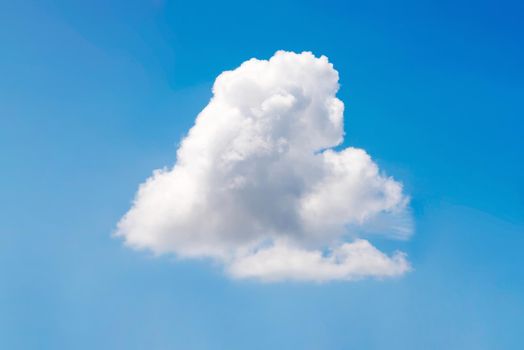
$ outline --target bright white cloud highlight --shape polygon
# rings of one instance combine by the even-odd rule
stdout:
[[[382,173],[363,149],[347,148],[338,152],[332,149],[343,141],[343,103],[335,97],[338,90],[338,74],[325,56],[318,58],[308,52],[299,54],[279,51],[269,60],[251,59],[232,71],[226,71],[216,79],[211,100],[198,116],[194,125],[178,149],[176,165],[169,169],[156,170],[150,178],[140,186],[132,207],[118,224],[116,235],[122,237],[129,246],[159,253],[173,253],[182,258],[210,257],[223,263],[229,275],[238,278],[253,278],[267,281],[290,280],[349,280],[367,277],[385,277],[401,275],[410,269],[404,253],[397,252],[389,257],[358,236],[363,232],[376,231],[398,238],[407,238],[411,233],[411,220],[401,184]]]

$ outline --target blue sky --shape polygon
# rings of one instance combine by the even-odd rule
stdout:
[[[514,1],[415,1],[362,3],[342,1],[189,2],[171,1],[0,1],[0,162],[2,166],[0,186],[0,348],[15,349],[426,349],[520,349],[524,309],[524,256],[524,196],[523,139],[524,91],[522,3]],[[411,199],[416,228],[412,239],[404,242],[373,241],[385,250],[393,246],[407,252],[414,270],[400,278],[352,282],[267,284],[225,278],[219,266],[197,261],[177,261],[131,250],[111,236],[119,219],[128,209],[137,187],[154,169],[173,164],[177,146],[211,96],[211,86],[217,75],[252,57],[269,58],[278,49],[327,55],[340,73],[341,88],[337,96],[346,104],[344,146],[364,147],[384,171],[402,181]]]

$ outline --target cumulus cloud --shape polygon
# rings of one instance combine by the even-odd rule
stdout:
[[[287,280],[350,280],[365,277],[384,277],[401,275],[410,269],[404,253],[384,254],[361,237],[364,232],[382,233],[394,238],[408,238],[412,231],[407,198],[400,183],[383,174],[364,150],[351,147],[338,151],[333,148],[342,143],[344,134],[343,121],[344,104],[336,96],[339,86],[338,73],[324,55],[318,58],[309,52],[297,53],[280,51],[268,60],[250,59],[234,70],[223,72],[214,82],[212,99],[201,112],[177,151],[177,160],[173,167],[154,171],[153,175],[140,186],[132,207],[118,223],[116,234],[124,239],[126,244],[134,248],[150,250],[158,254],[173,253],[182,258],[209,258],[222,262],[229,276],[270,281]]]
[[[321,251],[295,248],[280,244],[276,244],[266,249],[242,257],[232,262],[229,269],[232,276],[243,278],[256,278],[268,281],[289,280],[303,280],[324,281],[338,279],[348,280],[369,276],[383,277],[400,275],[409,269],[409,265],[405,258],[405,254],[397,252],[390,258],[374,247],[366,240],[358,239],[352,243],[344,243],[334,249],[327,255],[323,255]]]

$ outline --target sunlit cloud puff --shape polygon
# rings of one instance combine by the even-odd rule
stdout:
[[[229,276],[267,281],[295,280],[310,281],[353,280],[368,277],[382,278],[402,275],[410,269],[406,255],[398,251],[388,255],[375,248],[366,238],[372,233],[381,233],[390,238],[407,239],[413,231],[407,198],[400,183],[382,173],[365,150],[351,147],[338,151],[332,148],[342,143],[344,134],[343,121],[344,104],[336,96],[339,86],[338,73],[324,55],[318,58],[309,52],[297,53],[279,51],[268,60],[250,59],[231,71],[226,71],[219,75],[213,86],[213,97],[200,114],[177,150],[177,160],[173,167],[154,171],[152,176],[140,185],[132,206],[117,225],[116,233],[129,247],[151,251],[157,254],[174,254],[180,258],[208,258],[220,262]]]

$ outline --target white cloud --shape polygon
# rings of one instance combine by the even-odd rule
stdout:
[[[304,250],[283,245],[278,242],[270,247],[239,258],[233,261],[229,268],[232,276],[242,278],[257,278],[265,281],[294,280],[324,281],[331,280],[353,280],[368,276],[383,277],[394,276],[402,274],[411,268],[403,253],[397,252],[390,258],[374,247],[366,240],[358,239],[351,243],[344,243],[332,250],[328,255],[324,255],[318,250]]]
[[[157,170],[139,189],[132,207],[118,224],[116,235],[122,237],[129,246],[159,253],[173,253],[182,258],[207,257],[221,261],[231,276],[275,281],[284,279],[326,281],[336,279],[349,280],[368,276],[383,277],[400,275],[410,269],[403,252],[387,256],[359,237],[359,233],[378,230],[395,238],[407,238],[411,233],[411,219],[401,184],[382,174],[364,149],[348,148],[341,151],[332,150],[343,141],[343,103],[335,97],[338,90],[338,74],[325,56],[317,58],[307,51],[301,54],[279,51],[269,60],[250,59],[235,70],[222,73],[215,81],[212,99],[198,116],[194,125],[178,149],[176,165],[169,169]]]

